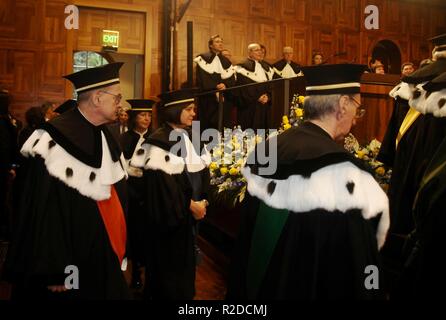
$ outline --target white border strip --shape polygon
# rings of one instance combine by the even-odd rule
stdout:
[[[118,78],[114,78],[116,79],[113,79],[97,83],[83,87],[76,89],[76,93],[77,92],[84,90],[93,88],[104,85],[115,82],[120,82],[120,79]]]
[[[310,86],[306,87],[306,90],[323,90],[334,89],[343,88],[356,87],[360,87],[360,83],[356,82],[351,82],[353,83],[345,83],[328,85]]]
[[[168,103],[164,105],[166,107],[172,105],[184,103],[189,102],[194,102],[195,100],[194,98],[190,98],[190,99],[181,100]]]

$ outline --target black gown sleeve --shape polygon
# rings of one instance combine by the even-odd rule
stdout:
[[[66,266],[72,264],[71,255],[72,250],[70,220],[67,208],[70,204],[70,196],[67,192],[67,188],[58,180],[50,176],[46,169],[42,158],[37,157],[28,161],[22,193],[21,203],[18,216],[14,225],[13,238],[6,262],[6,273],[14,281],[19,277],[38,285],[63,285],[65,277],[64,271]]]
[[[190,202],[192,198],[192,190],[185,171],[182,174],[170,175],[162,171],[149,169],[145,171],[144,175],[147,182],[147,211],[149,215],[149,220],[154,223],[169,226],[176,226],[181,224],[189,218],[190,210],[189,212]]]

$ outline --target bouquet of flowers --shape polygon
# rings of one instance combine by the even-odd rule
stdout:
[[[378,154],[382,143],[375,139],[365,146],[361,146],[353,134],[350,133],[345,139],[344,144],[345,149],[355,155],[356,158],[360,159],[365,162],[366,166],[370,168],[374,172],[374,177],[384,190],[387,191],[392,171],[391,169],[387,169],[384,164],[376,160]]]
[[[264,139],[260,136],[243,132],[238,126],[232,133],[223,135],[218,145],[212,149],[212,161],[209,167],[211,180],[210,183],[214,188],[212,195],[214,203],[227,204],[234,206],[238,203],[243,201],[246,193],[246,180],[241,173],[241,169],[244,165],[248,155],[255,147],[255,145]],[[225,129],[226,133],[230,132],[230,129]]]
[[[281,133],[287,130],[293,126],[297,126],[301,123],[303,122],[304,114],[303,105],[305,97],[298,94],[294,94],[290,107],[290,111],[288,116],[286,115],[283,116],[282,119],[281,127],[279,129],[279,133]]]

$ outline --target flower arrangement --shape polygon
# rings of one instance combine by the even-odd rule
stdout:
[[[212,149],[212,161],[209,167],[211,180],[210,183],[213,188],[212,196],[214,203],[221,204],[229,204],[234,207],[238,203],[244,201],[246,190],[246,180],[242,175],[241,170],[245,163],[248,155],[255,147],[255,145],[264,139],[259,136],[242,131],[239,126],[232,133],[223,135],[218,145]],[[229,133],[226,131],[231,129],[225,129],[225,133]]]
[[[353,134],[350,133],[345,139],[344,144],[345,149],[355,155],[355,157],[365,162],[366,166],[372,170],[374,174],[374,177],[383,189],[387,191],[392,171],[391,169],[387,169],[384,164],[376,160],[378,154],[382,143],[375,139],[365,146],[361,146]]]
[[[209,167],[211,180],[210,184],[213,190],[211,194],[213,202],[218,204],[225,205],[229,204],[233,207],[244,200],[246,192],[246,180],[242,175],[241,170],[245,163],[248,155],[255,147],[257,143],[261,142],[264,138],[249,131],[243,132],[239,126],[233,130],[225,129],[225,133],[220,139],[219,143],[212,151],[212,161]],[[289,115],[284,115],[282,119],[282,124],[278,131],[270,136],[284,132],[293,126],[297,126],[303,122],[304,113],[303,109],[303,105],[305,97],[295,93],[291,102]]]
[[[281,133],[287,130],[293,126],[297,126],[301,123],[303,122],[304,114],[303,104],[304,102],[305,97],[303,96],[295,93],[291,102],[289,116],[285,115],[282,117],[282,121],[281,126],[279,129],[279,133]]]

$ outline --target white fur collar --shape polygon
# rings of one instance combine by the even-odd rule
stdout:
[[[260,63],[254,60],[255,64],[255,68],[254,72],[250,71],[246,69],[241,66],[236,66],[235,68],[236,72],[250,79],[255,82],[263,82],[268,81],[273,79],[274,71],[273,67],[268,70],[270,71],[265,71]]]
[[[446,117],[446,89],[443,89],[439,91],[432,92],[426,100],[426,113],[430,113],[439,118],[442,117]]]
[[[113,162],[107,142],[102,132],[102,148],[103,154],[101,168],[96,168],[90,167],[72,156],[53,140],[49,133],[42,129],[33,131],[34,132],[22,147],[21,152],[25,157],[40,155],[45,161],[45,165],[50,175],[60,180],[68,186],[75,189],[82,195],[97,201],[109,199],[111,194],[111,186],[124,178],[128,178],[125,169],[126,163],[122,153],[119,161]]]
[[[423,82],[419,84],[418,83],[415,87],[411,86],[412,90],[411,96],[409,100],[409,105],[418,111],[423,114],[427,114],[426,94],[426,90],[422,87],[428,82]]]
[[[411,85],[412,87],[412,85],[405,82],[401,82],[390,91],[389,96],[395,99],[398,97],[408,101],[410,99],[412,91]]]
[[[274,67],[274,72],[277,74],[281,77],[287,79],[296,77],[301,76],[303,76],[303,74],[301,71],[297,74],[295,73],[293,69],[288,62],[283,69],[281,71]]]
[[[191,158],[185,159],[177,156],[154,145],[148,144],[143,144],[141,148],[136,151],[130,162],[131,166],[138,168],[143,168],[146,170],[150,169],[153,170],[160,170],[170,175],[181,174],[187,166],[188,172],[198,172],[206,168],[210,162],[210,155],[208,151],[200,157],[193,152]],[[188,154],[191,154],[189,147],[187,147]]]
[[[220,74],[222,79],[224,80],[229,78],[233,76],[235,72],[235,68],[231,65],[228,69],[224,69],[218,56],[217,54],[212,61],[211,63],[207,63],[201,56],[195,57],[194,61],[200,68],[209,74],[211,74],[215,73]]]
[[[377,237],[379,248],[383,246],[389,225],[389,212],[387,196],[371,175],[348,162],[344,162],[322,168],[313,173],[309,179],[299,175],[293,175],[285,180],[277,180],[265,178],[252,174],[249,167],[243,167],[242,172],[248,183],[247,189],[250,194],[258,198],[270,206],[277,209],[285,209],[295,212],[306,212],[316,209],[322,209],[332,212],[336,210],[344,212],[350,209],[361,209],[364,219],[370,219],[382,212],[377,233]]]

